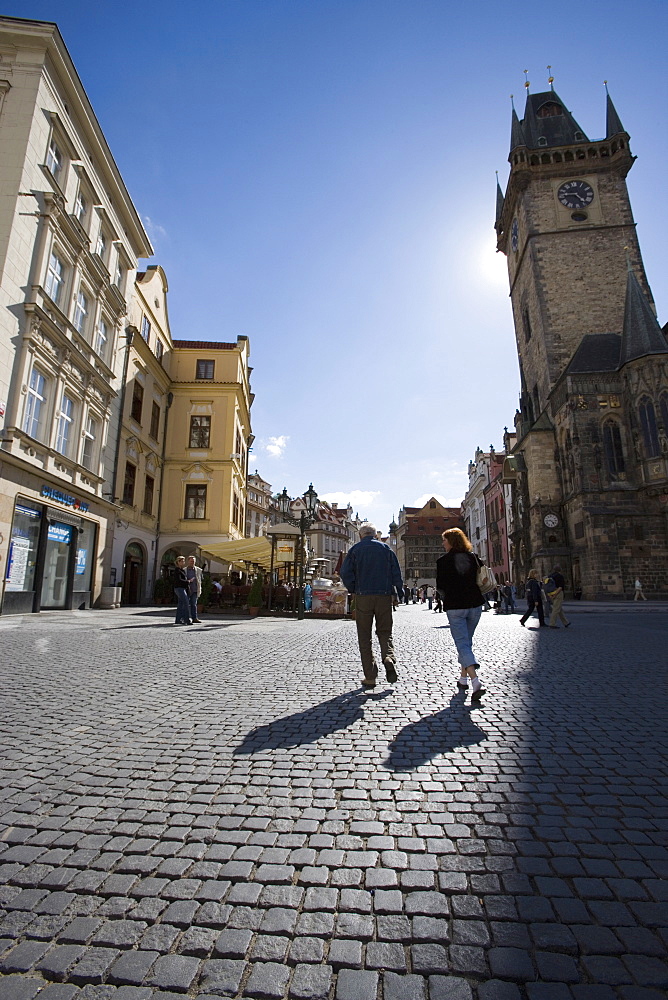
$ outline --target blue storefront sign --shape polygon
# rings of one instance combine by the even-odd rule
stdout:
[[[53,501],[82,512],[87,512],[89,509],[89,504],[75,497],[55,488],[43,484],[41,491],[41,496],[45,497]]]
[[[51,523],[48,528],[48,540],[60,543],[69,544],[72,536],[72,526],[66,525],[59,523]]]

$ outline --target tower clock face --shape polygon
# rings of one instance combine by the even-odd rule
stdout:
[[[555,514],[551,513],[547,513],[544,518],[544,523],[546,527],[550,528],[554,528],[559,524],[558,518]]]
[[[561,185],[557,192],[560,203],[567,208],[572,209],[582,209],[590,205],[594,198],[594,192],[591,186],[584,181],[580,180],[572,180]]]
[[[518,220],[515,218],[512,223],[511,230],[511,246],[513,251],[517,253],[519,242],[519,227]]]

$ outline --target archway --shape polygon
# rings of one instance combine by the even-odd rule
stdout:
[[[122,591],[122,603],[128,605],[136,605],[141,603],[143,587],[145,564],[145,553],[143,547],[139,543],[131,542],[126,546],[124,561]]]

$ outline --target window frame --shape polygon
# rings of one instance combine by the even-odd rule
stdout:
[[[109,339],[109,335],[110,327],[105,317],[101,315],[99,316],[95,331],[94,348],[96,354],[105,361],[108,355]],[[105,333],[103,336],[100,328],[104,327]]]
[[[84,286],[80,285],[76,295],[72,319],[72,324],[74,328],[82,337],[86,337],[86,331],[89,315],[90,303],[91,301],[85,293]],[[85,304],[85,308],[82,308],[81,299]]]
[[[48,378],[37,366],[33,366],[27,385],[27,396],[23,424],[23,431],[35,440],[42,440],[40,434],[44,426],[44,411],[48,398],[46,390],[49,382]],[[39,388],[32,383],[34,378],[41,379],[41,384]]]
[[[136,480],[137,466],[133,463],[126,459],[124,477],[124,482],[122,500],[123,504],[130,506],[134,506],[134,499],[136,487]]]
[[[59,305],[65,281],[65,265],[63,261],[54,248],[52,248],[49,255],[45,280],[44,291],[55,304]],[[55,261],[60,270],[53,266]],[[55,286],[55,295],[53,294]]]
[[[154,400],[152,400],[151,420],[150,423],[149,435],[153,440],[158,441],[159,439],[161,411],[160,405]]]
[[[607,420],[603,426],[603,447],[609,479],[618,479],[625,475],[625,460],[623,444],[621,434],[621,430],[617,422],[612,420]]]
[[[207,489],[207,485],[198,483],[190,483],[185,485],[184,520],[206,520]],[[189,507],[194,512],[189,514]],[[201,509],[202,513],[197,513]]]
[[[204,414],[196,414],[190,416],[189,439],[189,448],[200,450],[210,450],[211,428],[211,416]]]
[[[95,473],[98,420],[89,412],[86,417],[86,424],[82,434],[83,441],[81,453],[81,460],[80,464],[90,472]]]
[[[72,440],[71,436],[75,418],[76,406],[76,402],[72,397],[67,394],[66,388],[62,394],[57,421],[55,448],[57,452],[68,459],[70,453]]]
[[[130,417],[135,420],[141,427],[142,423],[144,392],[144,387],[140,381],[135,377],[131,402]]]
[[[143,501],[142,512],[152,516],[153,512],[155,488],[155,478],[146,473],[145,475],[144,492],[144,497]],[[149,490],[149,481],[151,485]],[[150,496],[150,505],[148,502]]]
[[[196,362],[196,366],[195,379],[210,381],[214,380],[215,372],[215,360],[209,359],[198,359]],[[210,370],[211,374],[204,374]]]
[[[660,448],[656,418],[656,410],[652,399],[647,396],[643,396],[640,400],[638,406],[638,413],[645,446],[646,458],[653,459],[660,456]]]
[[[59,178],[62,174],[64,166],[64,155],[60,146],[54,133],[52,133],[49,139],[45,161],[46,166],[54,180],[58,182]]]
[[[142,314],[142,318],[141,325],[140,334],[143,340],[148,344],[150,344],[151,322],[145,314]]]

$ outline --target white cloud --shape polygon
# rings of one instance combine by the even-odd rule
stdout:
[[[319,498],[330,503],[336,503],[342,507],[348,504],[355,508],[364,507],[369,506],[380,495],[379,491],[354,490],[348,493],[338,492],[324,494]]]
[[[268,442],[264,447],[270,456],[277,458],[281,457],[286,447],[289,437],[286,435],[269,437]]]
[[[146,230],[152,242],[161,239],[167,239],[167,233],[166,229],[154,221],[148,216],[144,216],[144,222]]]

